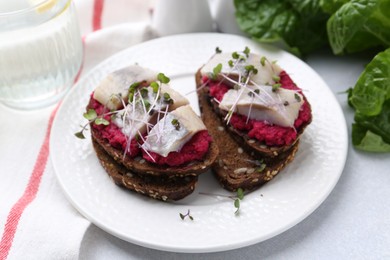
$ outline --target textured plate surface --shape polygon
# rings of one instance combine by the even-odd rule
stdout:
[[[93,223],[109,233],[132,243],[156,249],[179,252],[212,252],[232,249],[250,245],[267,239],[281,233],[304,219],[324,201],[336,184],[343,170],[347,152],[347,130],[344,116],[334,96],[323,80],[306,64],[294,56],[281,50],[265,45],[260,45],[243,37],[221,34],[190,34],[162,38],[134,46],[115,55],[96,67],[77,84],[63,101],[53,125],[50,143],[51,158],[59,182],[69,200],[77,210]],[[312,106],[313,114],[313,121],[302,136],[299,150],[294,161],[289,165],[274,179],[255,192],[248,194],[241,203],[240,213],[236,216],[232,200],[227,198],[198,194],[201,192],[231,195],[218,186],[210,171],[202,175],[199,183],[193,194],[183,200],[173,203],[159,202],[119,188],[111,181],[99,163],[94,153],[90,139],[80,140],[74,137],[74,133],[80,130],[80,126],[86,123],[82,116],[90,95],[97,83],[110,72],[125,66],[137,63],[168,75],[174,88],[189,98],[192,106],[198,111],[194,77],[196,70],[206,62],[218,45],[223,51],[239,51],[248,46],[252,51],[268,57],[278,63],[304,91]],[[179,213],[186,213],[189,209],[195,221],[180,220]]]

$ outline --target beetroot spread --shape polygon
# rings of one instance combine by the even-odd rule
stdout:
[[[297,118],[294,123],[295,128],[278,126],[267,123],[264,121],[260,121],[251,119],[247,120],[247,116],[234,113],[231,118],[230,123],[235,129],[247,132],[248,136],[264,143],[269,146],[278,146],[289,145],[293,143],[297,137],[297,131],[305,123],[311,120],[311,111],[307,101],[304,101]],[[222,83],[215,81],[210,81],[207,77],[203,77],[203,82],[208,82],[210,95],[219,101],[221,101],[224,95],[230,88]],[[279,74],[281,86],[282,88],[299,91],[301,94],[301,89],[298,88],[285,71],[283,71]]]
[[[211,140],[211,137],[206,130],[197,133],[185,144],[179,152],[170,152],[166,158],[153,152],[148,152],[153,158],[153,159],[144,151],[142,150],[142,155],[145,160],[160,165],[178,166],[196,160],[201,160],[208,151]],[[93,128],[98,130],[102,137],[108,141],[110,145],[118,149],[126,150],[127,140],[125,136],[117,125],[110,123],[108,126],[92,124]],[[140,145],[135,138],[133,138],[127,151],[127,155],[132,158],[141,155],[141,150]],[[95,109],[96,113],[100,115],[108,112],[103,105],[91,97],[89,105],[89,108]],[[105,119],[111,122],[111,118],[108,114]]]
[[[211,140],[211,136],[208,133],[206,129],[195,134],[182,148],[179,152],[170,152],[166,158],[162,156],[153,152],[148,152],[149,156],[145,151],[142,151],[144,159],[151,162],[154,162],[160,165],[178,166],[189,162],[197,160],[201,160],[208,151]]]

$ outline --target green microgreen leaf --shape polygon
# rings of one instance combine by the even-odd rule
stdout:
[[[265,56],[262,56],[260,60],[261,65],[264,66],[265,66],[266,58]]]
[[[160,73],[157,75],[157,78],[161,83],[166,84],[170,82],[170,78],[166,76],[164,75],[166,74]]]
[[[164,102],[171,104],[173,104],[173,101],[170,96],[169,93],[166,92],[163,94]]]
[[[222,50],[218,47],[216,47],[215,52],[218,54],[222,52]]]
[[[169,100],[170,98],[170,97],[169,93],[166,93],[166,91],[163,95],[164,100]]]
[[[238,59],[240,56],[237,52],[233,52],[232,55],[233,60],[234,59]]]
[[[131,92],[134,92],[136,88],[138,88],[139,87],[141,83],[139,82],[134,82],[136,83],[132,83],[129,88],[130,93]]]
[[[236,209],[235,214],[238,214],[240,207],[240,200],[239,199],[235,199],[234,202],[234,206]]]
[[[218,74],[221,72],[222,68],[222,64],[220,63],[214,67],[213,70],[213,78],[214,80],[217,79]]]
[[[180,128],[180,121],[179,123],[178,118],[177,120],[176,118],[172,120],[171,123],[175,128],[177,130],[181,129]]]
[[[247,65],[244,67],[246,71],[252,71],[254,68],[254,66],[252,65]]]
[[[259,73],[258,72],[257,68],[254,67],[254,65],[247,65],[244,67],[247,72],[248,73],[253,72],[255,74]]]
[[[95,119],[97,116],[97,114],[95,110],[93,109],[88,109],[88,111],[87,112],[83,114],[83,117],[90,121]]]
[[[250,97],[254,97],[256,94],[259,95],[260,91],[259,89],[255,89],[255,90],[248,93],[248,94]]]
[[[229,66],[232,67],[234,66],[233,60],[229,60],[228,63]]]
[[[281,86],[281,84],[279,83],[275,83],[277,84],[273,84],[272,87],[272,91],[275,92],[279,90]]]
[[[141,95],[143,98],[147,96],[148,94],[148,89],[147,88],[143,88],[140,90],[141,94]]]
[[[241,201],[244,197],[244,192],[242,188],[238,188],[237,191],[237,196]]]
[[[250,50],[249,47],[246,46],[243,52],[246,56],[247,57],[249,57]]]
[[[94,122],[95,122],[96,125],[107,125],[105,126],[109,125],[109,121],[101,117],[97,117]]]
[[[129,92],[128,99],[128,103],[129,103],[133,102],[134,98],[134,92]]]
[[[301,99],[300,94],[299,96],[296,92],[294,95],[294,98],[298,101],[296,102],[301,102]]]
[[[275,82],[279,82],[280,81],[280,77],[276,75],[275,74],[272,78]]]
[[[187,217],[192,221],[194,220],[193,216],[190,215],[190,211],[189,208],[186,214],[179,213],[180,218],[183,220]]]
[[[153,93],[158,93],[159,86],[157,82],[153,82],[149,85],[152,87],[153,91]]]
[[[76,133],[75,134],[76,137],[80,139],[85,139],[85,137],[83,133],[83,130],[80,131]]]

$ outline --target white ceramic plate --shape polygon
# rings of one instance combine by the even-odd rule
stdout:
[[[345,163],[347,151],[347,130],[344,117],[337,101],[325,83],[308,65],[289,53],[266,45],[260,45],[246,38],[231,35],[217,34],[190,34],[157,39],[132,47],[113,56],[95,68],[77,84],[67,96],[59,110],[53,125],[50,143],[51,158],[59,182],[69,200],[77,210],[93,223],[109,233],[132,243],[156,249],[179,252],[211,252],[233,249],[254,244],[272,237],[288,229],[304,219],[322,203],[334,187],[341,174]],[[224,51],[239,51],[248,46],[252,51],[278,61],[279,65],[287,71],[295,82],[303,89],[312,106],[313,114],[313,121],[302,136],[299,150],[294,161],[270,182],[254,192],[247,195],[242,202],[239,215],[234,215],[235,209],[232,200],[220,197],[212,197],[199,194],[201,192],[230,194],[219,187],[211,172],[202,175],[199,183],[193,194],[183,200],[173,203],[165,203],[144,197],[117,187],[109,178],[99,163],[94,153],[90,139],[84,140],[77,139],[74,135],[86,121],[82,116],[91,92],[100,80],[109,72],[134,63],[162,72],[170,76],[173,87],[184,95],[195,89],[194,73],[213,53],[217,46]],[[187,95],[193,107],[198,111],[196,93]],[[178,213],[186,213],[189,209],[195,221],[187,219],[181,220]]]

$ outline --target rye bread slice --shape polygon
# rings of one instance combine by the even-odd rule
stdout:
[[[232,133],[226,129],[225,123],[221,121],[221,117],[214,110],[206,89],[198,89],[198,100],[202,116],[202,119],[213,139],[217,143],[220,152],[216,162],[212,168],[214,174],[222,187],[230,191],[235,191],[239,188],[249,191],[257,188],[274,178],[287,164],[293,160],[298,149],[299,141],[288,149],[272,157],[262,156],[250,150],[243,149],[243,142],[232,137]],[[262,163],[266,164],[265,168],[260,171]],[[197,74],[197,85],[199,86],[199,74]]]
[[[156,176],[145,176],[134,173],[113,159],[97,141],[92,136],[92,143],[98,159],[107,173],[117,185],[146,196],[163,201],[179,200],[187,196],[193,192],[197,183],[198,177],[196,176],[190,176],[179,178],[180,177],[171,178]]]
[[[128,156],[124,156],[123,151],[114,147],[110,145],[108,141],[103,138],[102,137],[99,131],[91,127],[91,135],[110,156],[117,162],[123,165],[128,169],[140,175],[161,176],[165,176],[169,178],[191,176],[197,176],[204,172],[208,170],[215,161],[218,155],[219,151],[217,144],[213,141],[210,143],[209,150],[204,157],[203,161],[194,161],[185,165],[175,166],[176,167],[157,165],[140,158],[135,159]]]
[[[237,141],[243,149],[258,156],[271,158],[279,156],[279,155],[288,151],[298,142],[299,138],[302,134],[307,126],[311,123],[311,118],[310,120],[297,129],[297,137],[293,143],[289,145],[281,146],[269,146],[254,139],[249,137],[246,132],[238,130],[228,125],[227,130],[231,135],[231,137]],[[199,68],[195,76],[197,89],[201,89],[202,95],[206,96],[209,103],[214,111],[218,116],[219,121],[226,116],[226,112],[219,109],[218,105],[210,95],[209,97],[209,88],[206,86],[202,86],[202,76],[200,70]],[[305,101],[307,99],[304,97]],[[308,103],[308,104],[310,108],[310,104]]]
[[[124,156],[124,150],[116,148],[110,145],[108,141],[104,138],[102,136],[100,132],[92,126],[93,122],[91,124],[91,135],[94,140],[99,143],[102,148],[117,162],[124,166],[128,169],[141,175],[162,176],[173,177],[196,176],[209,170],[211,166],[215,161],[219,152],[218,147],[213,140],[210,144],[209,149],[202,161],[194,161],[187,164],[174,167],[168,166],[157,165],[151,162],[149,162],[139,157],[136,159],[128,156]],[[86,109],[87,110],[92,107],[92,97]]]

